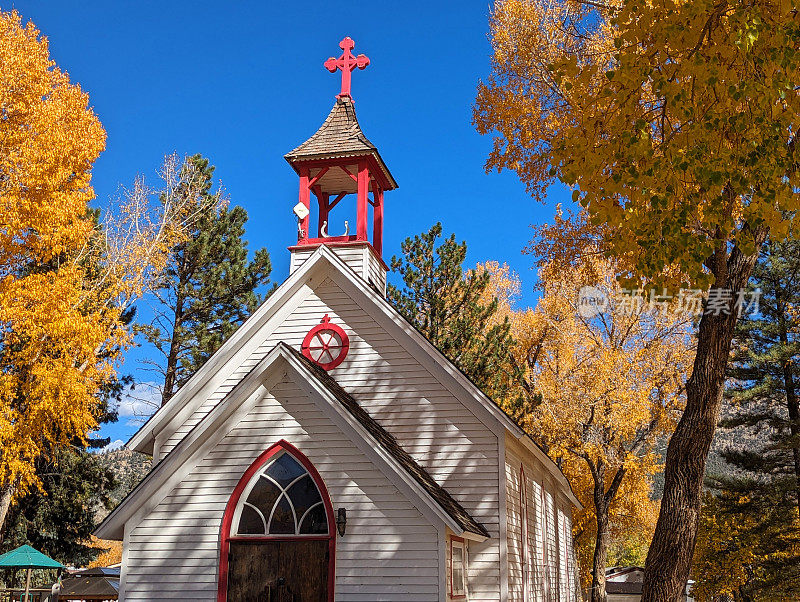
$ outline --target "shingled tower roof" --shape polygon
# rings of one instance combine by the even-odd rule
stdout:
[[[289,153],[285,155],[285,159],[297,170],[298,164],[306,160],[371,156],[375,159],[391,185],[390,189],[396,188],[397,184],[379,154],[376,146],[370,142],[363,132],[357,119],[352,99],[348,96],[340,96],[323,124],[311,137]]]

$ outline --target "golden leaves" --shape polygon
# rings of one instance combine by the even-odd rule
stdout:
[[[582,559],[590,559],[595,529],[594,490],[598,481],[607,493],[617,471],[625,470],[620,490],[610,497],[610,513],[613,530],[647,535],[654,525],[657,507],[650,499],[652,475],[660,469],[660,460],[653,447],[673,429],[684,403],[684,383],[694,355],[691,316],[679,313],[671,306],[654,313],[644,306],[623,309],[612,305],[595,315],[582,315],[578,303],[581,287],[593,286],[611,299],[619,297],[618,266],[601,255],[593,244],[594,230],[580,220],[557,219],[559,227],[544,226],[539,230],[555,238],[537,241],[535,245],[546,258],[539,271],[541,296],[535,309],[514,307],[520,282],[507,266],[490,263],[481,267],[491,274],[491,293],[499,297],[499,319],[509,317],[515,342],[513,353],[517,364],[523,367],[524,378],[499,401],[511,411],[517,410],[519,396],[529,400],[519,418],[527,431],[559,462],[585,507],[575,518]],[[574,240],[582,240],[586,246],[578,253]]]
[[[800,123],[800,92],[795,85],[800,75],[800,31],[795,20],[797,2],[716,3],[711,0],[657,3],[629,0],[611,4],[552,0],[503,0],[496,3],[492,18],[493,64],[489,80],[479,86],[474,120],[480,132],[496,134],[487,168],[514,169],[535,195],[540,197],[555,178],[576,189],[576,197],[587,210],[593,223],[606,225],[605,240],[615,256],[630,261],[638,275],[671,286],[709,284],[702,264],[725,239],[750,250],[755,229],[770,227],[778,237],[788,233],[793,213],[800,207],[795,139]]]
[[[88,203],[93,197],[90,168],[105,144],[105,131],[88,105],[88,97],[49,59],[47,43],[31,23],[23,27],[18,13],[0,13],[0,177],[0,375],[0,487],[15,486],[19,494],[36,481],[32,462],[47,445],[63,445],[83,437],[95,426],[96,390],[112,373],[113,353],[102,357],[98,352],[119,337],[118,310],[87,303],[87,267],[76,260],[96,229],[88,213]]]
[[[123,546],[121,541],[103,540],[91,535],[89,546],[101,550],[96,559],[90,563],[87,568],[104,567],[120,564],[122,561],[122,551]]]

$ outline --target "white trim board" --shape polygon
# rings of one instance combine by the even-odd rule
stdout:
[[[230,392],[224,401],[220,403],[161,461],[120,505],[112,511],[95,531],[96,536],[102,539],[120,540],[126,529],[134,528],[143,517],[150,513],[213,447],[252,409],[253,405],[290,371],[296,376],[293,382],[310,393],[309,397],[317,402],[320,408],[420,511],[433,524],[443,524],[459,535],[480,541],[484,538],[479,534],[467,533],[380,444],[283,344],[279,344]]]

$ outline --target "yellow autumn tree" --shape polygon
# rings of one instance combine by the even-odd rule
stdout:
[[[91,535],[90,545],[100,551],[95,560],[88,564],[88,568],[107,567],[113,565],[120,564],[122,561],[123,546],[121,541],[101,540]]]
[[[94,196],[90,181],[92,164],[105,146],[105,132],[88,104],[88,96],[50,60],[47,42],[30,23],[23,27],[18,13],[0,13],[0,109],[0,224],[0,450],[0,521],[4,517],[13,496],[35,482],[33,463],[47,440],[64,444],[76,436],[81,437],[94,427],[95,392],[112,371],[108,360],[99,360],[96,350],[105,344],[118,317],[112,307],[94,311],[85,304],[84,269],[75,259],[90,243],[95,227],[88,214],[88,203]]]
[[[499,298],[500,314],[509,318],[514,339],[517,383],[509,387],[500,403],[516,416],[527,431],[560,464],[585,508],[575,516],[576,540],[584,577],[593,601],[605,600],[605,572],[610,541],[649,536],[656,523],[657,504],[651,500],[652,476],[662,468],[654,446],[673,430],[683,406],[686,375],[692,360],[691,316],[678,310],[676,302],[660,298],[655,306],[645,297],[620,289],[617,266],[591,248],[583,248],[578,261],[545,260],[539,272],[541,296],[535,309],[514,309],[518,280],[508,267],[492,263],[481,266],[491,274],[492,294]],[[548,244],[563,249],[557,239],[572,231],[571,241],[580,240],[574,225],[559,216],[555,224],[542,229],[551,235]],[[593,305],[579,304],[580,299],[599,301]]]
[[[129,341],[129,334],[119,317],[166,263],[169,249],[184,236],[200,193],[201,179],[174,157],[168,158],[161,173],[166,188],[156,194],[139,179],[115,208],[98,223],[90,209],[92,164],[105,146],[105,131],[88,103],[88,96],[50,60],[47,41],[31,23],[23,25],[17,12],[0,12],[0,239],[0,534],[12,500],[37,484],[34,460],[59,446],[81,442],[96,425],[97,391],[113,374],[118,353]]]
[[[724,490],[704,493],[698,540],[693,561],[693,597],[699,602],[713,602],[726,595],[735,600],[751,600],[755,602],[789,602],[798,600],[798,584],[800,573],[800,520],[794,507],[787,512],[786,504],[776,499],[759,500],[751,496],[749,491]],[[780,488],[775,488],[776,497],[780,496]]]
[[[573,188],[573,199],[585,207],[593,223],[607,225],[606,250],[629,263],[635,277],[647,279],[651,285],[710,287],[708,294],[723,299],[723,312],[709,311],[699,319],[695,364],[687,384],[686,407],[667,448],[663,500],[645,568],[642,602],[673,600],[682,594],[688,577],[697,530],[703,477],[721,400],[730,348],[738,316],[736,294],[745,289],[765,238],[780,240],[799,225],[800,183],[797,134],[800,127],[800,29],[798,0],[496,0],[491,19],[492,61],[490,74],[479,87],[474,118],[479,131],[495,136],[487,167],[514,170],[539,198],[554,180]]]

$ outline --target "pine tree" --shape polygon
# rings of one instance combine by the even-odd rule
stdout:
[[[487,393],[491,393],[501,382],[500,376],[509,365],[508,356],[511,345],[510,326],[507,320],[496,324],[497,300],[484,301],[490,274],[472,269],[465,272],[463,265],[467,250],[466,242],[457,243],[454,233],[437,245],[437,241],[442,235],[442,224],[437,222],[429,231],[405,240],[401,246],[403,257],[392,257],[391,268],[401,276],[405,287],[388,286],[388,297],[401,314],[462,371]]]
[[[97,456],[81,449],[64,448],[37,459],[36,468],[42,489],[32,489],[11,508],[7,521],[6,533],[0,551],[6,551],[26,543],[69,566],[82,566],[95,558],[100,550],[89,545],[91,534],[97,524],[97,512],[110,509],[110,495],[115,484],[113,474],[103,467]]]
[[[271,263],[267,249],[256,250],[252,262],[248,260],[247,242],[243,239],[247,213],[242,207],[227,208],[221,201],[221,191],[212,192],[214,166],[198,154],[186,159],[203,175],[204,183],[199,201],[201,207],[188,239],[174,248],[171,261],[155,293],[163,307],[151,324],[139,327],[146,337],[166,358],[165,365],[158,368],[163,374],[162,404],[166,403],[203,363],[209,358],[264,299],[256,290],[270,283]]]
[[[768,435],[763,446],[757,450],[724,452],[723,456],[728,462],[746,471],[770,475],[771,487],[785,491],[785,496],[800,513],[800,381],[800,256],[800,241],[791,239],[784,242],[773,242],[766,246],[754,271],[752,288],[760,289],[759,314],[743,321],[738,328],[737,342],[729,373],[735,384],[729,391],[734,411],[733,416],[721,422],[721,426],[728,428],[744,426],[761,428]]]
[[[706,501],[701,545],[698,557],[704,581],[720,585],[715,562],[727,558],[730,568],[738,561],[745,566],[729,573],[739,575],[734,591],[743,599],[766,600],[795,599],[800,595],[800,402],[800,313],[800,241],[790,239],[784,242],[772,242],[766,246],[754,270],[752,287],[761,290],[758,314],[743,321],[738,328],[734,354],[729,368],[728,413],[719,426],[730,431],[743,444],[729,446],[721,452],[722,457],[738,470],[708,477],[717,497]],[[721,524],[736,525],[728,531],[717,527]]]

